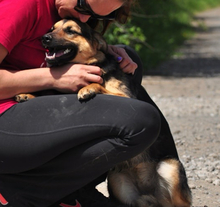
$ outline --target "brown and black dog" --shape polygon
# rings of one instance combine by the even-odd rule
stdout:
[[[183,166],[177,157],[160,159],[154,159],[164,146],[160,143],[167,141],[162,137],[142,153],[130,160],[119,164],[110,170],[108,177],[108,188],[111,197],[123,203],[133,207],[190,207],[191,203],[191,193],[187,183],[185,171]],[[103,69],[103,85],[94,83],[82,88],[78,93],[78,99],[82,101],[90,98],[94,96],[98,93],[115,95],[125,97],[136,98],[135,85],[130,83],[127,76],[122,71],[112,55],[107,53],[107,45],[104,39],[99,33],[95,32],[87,25],[76,20],[65,19],[60,21],[53,26],[52,31],[43,36],[42,41],[44,47],[48,49],[46,60],[49,65],[61,65],[68,62],[92,65],[96,65]],[[29,95],[23,94],[27,97]]]

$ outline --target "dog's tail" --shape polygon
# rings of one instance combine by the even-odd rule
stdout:
[[[167,159],[162,161],[158,164],[158,166],[157,171],[160,177],[160,186],[162,195],[162,199],[161,203],[167,203],[171,204],[167,206],[184,207],[190,207],[192,202],[192,199],[191,192],[188,185],[187,180],[186,174],[184,168],[182,164],[179,160],[173,159]]]

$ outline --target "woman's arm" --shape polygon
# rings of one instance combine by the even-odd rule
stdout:
[[[20,93],[30,93],[36,91],[44,90],[49,89],[54,89],[64,93],[71,93],[76,92],[82,87],[87,85],[92,82],[100,83],[101,84],[103,80],[101,79],[102,72],[100,68],[96,66],[92,66],[76,64],[75,65],[67,64],[61,67],[57,67],[49,68],[50,67],[42,68],[37,68],[17,71],[0,68],[0,99],[4,99],[13,97]],[[8,53],[6,49],[0,43],[0,64]]]

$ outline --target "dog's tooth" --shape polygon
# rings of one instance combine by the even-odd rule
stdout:
[[[45,52],[46,59],[47,58],[49,58],[49,56],[47,52]]]
[[[70,52],[72,50],[70,49],[66,49],[64,52],[64,54],[66,54]]]
[[[50,54],[46,53],[45,52],[46,58],[52,60],[50,59],[55,59],[56,53],[53,53],[53,55],[48,55]]]

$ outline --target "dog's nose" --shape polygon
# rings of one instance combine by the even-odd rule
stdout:
[[[52,35],[48,34],[45,34],[42,38],[42,42],[44,46],[48,45],[52,40]]]

